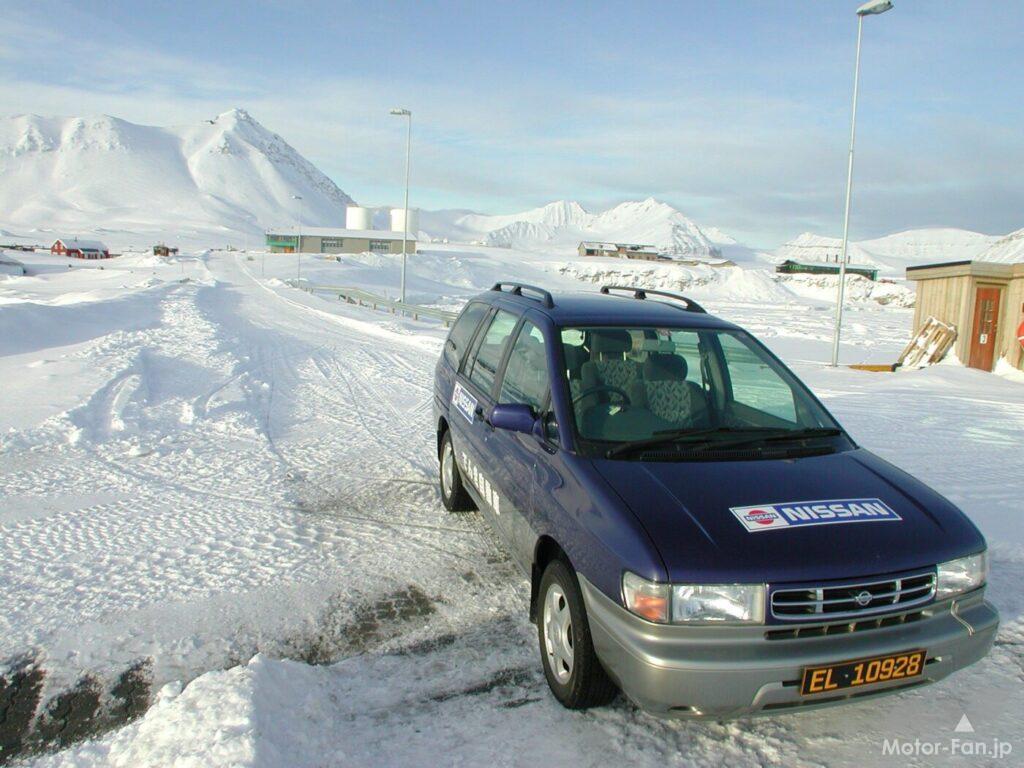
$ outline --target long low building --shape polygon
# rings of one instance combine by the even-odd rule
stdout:
[[[654,261],[663,260],[670,260],[668,256],[661,254],[658,248],[652,245],[627,243],[619,243],[592,241],[583,241],[578,244],[578,253],[580,257],[611,257]]]
[[[293,253],[298,250],[304,253],[365,253],[402,254],[403,242],[403,233],[386,230],[370,230],[314,228],[283,227],[266,232],[266,246],[273,253]],[[410,232],[407,242],[407,253],[414,253],[416,249],[416,241]]]
[[[841,265],[835,262],[813,261],[799,262],[790,258],[776,265],[775,272],[782,274],[811,274],[838,275],[841,270]],[[872,266],[851,264],[846,265],[846,273],[852,275],[859,275],[875,282],[878,277],[878,269]]]

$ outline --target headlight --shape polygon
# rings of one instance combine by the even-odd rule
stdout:
[[[938,564],[937,575],[936,598],[943,599],[975,589],[983,585],[987,577],[987,551],[978,554]]]
[[[715,622],[742,623],[764,623],[765,585],[674,585],[673,590],[672,618],[674,623]]]
[[[765,585],[673,585],[650,582],[628,571],[623,574],[623,597],[626,608],[631,612],[650,621],[663,623],[700,624],[720,623],[763,623],[765,614]]]

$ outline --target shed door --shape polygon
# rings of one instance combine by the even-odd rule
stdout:
[[[1001,292],[1001,288],[993,287],[977,287],[969,362],[969,366],[987,371],[991,371],[993,367]]]

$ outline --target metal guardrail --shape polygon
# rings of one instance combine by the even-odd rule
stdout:
[[[288,280],[286,284],[310,293],[325,293],[335,295],[342,301],[382,311],[388,311],[392,314],[400,314],[411,316],[414,321],[424,317],[440,320],[445,327],[449,327],[457,317],[458,313],[408,303],[390,299],[359,288],[311,283],[305,280]]]

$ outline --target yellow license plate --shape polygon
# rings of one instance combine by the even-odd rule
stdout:
[[[813,695],[833,692],[872,684],[917,677],[923,673],[926,659],[926,650],[919,649],[899,653],[841,662],[823,666],[808,667],[803,670],[801,685],[801,695]]]

